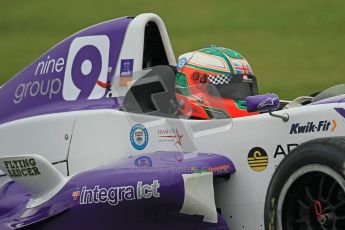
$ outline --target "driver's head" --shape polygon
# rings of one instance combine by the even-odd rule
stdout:
[[[244,57],[235,51],[227,48],[219,47],[210,47],[180,55],[177,66],[176,85],[177,99],[180,105],[180,109],[182,113],[196,118],[205,119],[236,117],[246,116],[256,114],[247,112],[245,102],[247,96],[252,96],[258,93],[256,79],[253,75],[251,67]]]

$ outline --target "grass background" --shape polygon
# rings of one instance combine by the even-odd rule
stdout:
[[[1,0],[0,5],[0,85],[61,40],[83,28],[110,19],[128,15],[134,16],[144,12],[154,12],[161,16],[166,24],[174,50],[176,58],[182,53],[214,44],[232,48],[246,57],[250,63],[258,80],[260,93],[275,92],[282,98],[291,99],[300,95],[306,95],[326,88],[335,84],[344,83],[345,62],[345,0],[244,0],[240,1],[228,0],[176,0],[172,1],[154,0],[120,0],[100,0],[96,1],[84,0],[73,1],[69,0],[52,1],[48,0]]]

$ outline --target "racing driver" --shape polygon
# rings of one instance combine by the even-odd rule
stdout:
[[[252,96],[258,94],[257,83],[250,66],[244,57],[235,51],[227,48],[213,46],[184,54],[179,57],[177,66],[176,83],[176,96],[179,103],[180,114],[181,113],[195,119],[219,119],[233,117],[239,117],[253,115],[258,113],[251,113],[247,112],[245,102],[247,96]]]

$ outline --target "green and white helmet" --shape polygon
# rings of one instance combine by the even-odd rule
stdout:
[[[184,54],[179,57],[177,68],[176,82],[177,96],[178,100],[185,104],[190,104],[188,111],[181,111],[184,113],[192,113],[192,117],[205,118],[203,119],[215,118],[210,111],[216,111],[219,118],[247,116],[253,114],[246,111],[245,103],[246,97],[254,95],[258,93],[256,79],[249,64],[245,58],[235,51],[227,48],[213,46]]]

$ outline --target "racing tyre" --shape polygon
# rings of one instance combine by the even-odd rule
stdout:
[[[295,149],[280,163],[271,180],[267,193],[265,203],[265,229],[270,230],[345,230],[345,137],[333,137],[313,140],[305,143]]]

